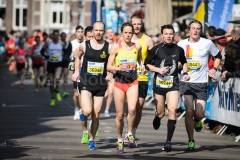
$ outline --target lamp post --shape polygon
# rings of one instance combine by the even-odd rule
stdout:
[[[119,24],[120,15],[119,14],[122,9],[123,0],[116,0],[114,1],[115,3],[115,11],[116,11],[118,16],[117,21],[117,34],[119,31],[119,26],[118,22]]]

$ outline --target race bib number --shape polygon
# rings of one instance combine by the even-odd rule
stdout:
[[[157,76],[156,81],[156,87],[159,88],[171,88],[173,85],[173,76]]]
[[[59,56],[50,56],[50,60],[54,61],[58,61],[59,60]]]
[[[87,70],[87,74],[89,75],[93,75],[102,76],[104,71],[104,63],[92,62],[88,62]]]
[[[134,59],[121,59],[120,61],[120,65],[118,66],[126,68],[124,67],[128,68],[124,71],[128,72],[132,72],[136,70],[136,60]]]
[[[194,58],[187,58],[187,62],[188,68],[190,72],[200,70],[200,69],[202,65],[201,59],[196,58],[192,59]]]

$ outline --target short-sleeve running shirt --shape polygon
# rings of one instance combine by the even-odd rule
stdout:
[[[209,70],[208,65],[209,54],[213,55],[211,56],[215,56],[217,55],[219,51],[215,46],[212,41],[204,38],[200,38],[198,42],[193,43],[188,40],[190,39],[186,39],[179,42],[178,45],[184,49],[186,58],[187,58],[187,62],[189,71],[190,80],[186,82],[193,83],[207,83],[208,81],[208,75],[207,70]],[[182,81],[182,76],[180,80]]]

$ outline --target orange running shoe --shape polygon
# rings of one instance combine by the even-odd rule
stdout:
[[[13,71],[14,70],[16,65],[15,62],[11,62],[10,66],[9,67],[9,71]]]

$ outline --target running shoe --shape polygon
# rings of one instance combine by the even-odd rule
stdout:
[[[124,152],[124,143],[122,142],[117,142],[117,154],[123,154]]]
[[[37,93],[38,93],[38,88],[36,88],[34,92]]]
[[[69,93],[67,92],[63,92],[62,96],[65,98],[69,96]]]
[[[56,93],[56,98],[58,101],[62,101],[62,99],[60,94],[57,90]]]
[[[9,67],[9,71],[13,71],[16,65],[15,62],[11,62],[10,66]]]
[[[156,116],[155,117],[153,121],[153,128],[156,130],[158,130],[161,124],[161,119]]]
[[[88,133],[83,133],[81,141],[82,144],[87,144],[89,139],[89,137]]]
[[[53,97],[50,102],[50,106],[55,106],[55,99]]]
[[[188,142],[188,146],[186,150],[189,151],[194,151],[195,144],[194,140],[192,140]]]
[[[199,121],[195,121],[195,125],[193,126],[195,126],[195,130],[198,132],[200,132],[202,129],[202,124],[201,120]]]
[[[137,145],[137,143],[134,136],[132,135],[128,136],[129,139],[128,144],[129,148],[135,148]]]
[[[124,143],[128,143],[129,139],[128,137],[128,133],[125,134]]]
[[[20,84],[20,89],[23,89],[24,88],[24,84]]]
[[[110,117],[109,111],[105,111],[104,114],[105,117]]]
[[[97,150],[99,148],[95,145],[97,144],[93,141],[89,141],[88,144],[90,150]]]
[[[74,115],[73,120],[79,120],[80,118],[79,114],[79,110],[75,110],[75,114]]]
[[[164,144],[164,148],[163,146],[162,151],[169,152],[173,151],[172,150],[172,146],[170,141],[168,141]]]

